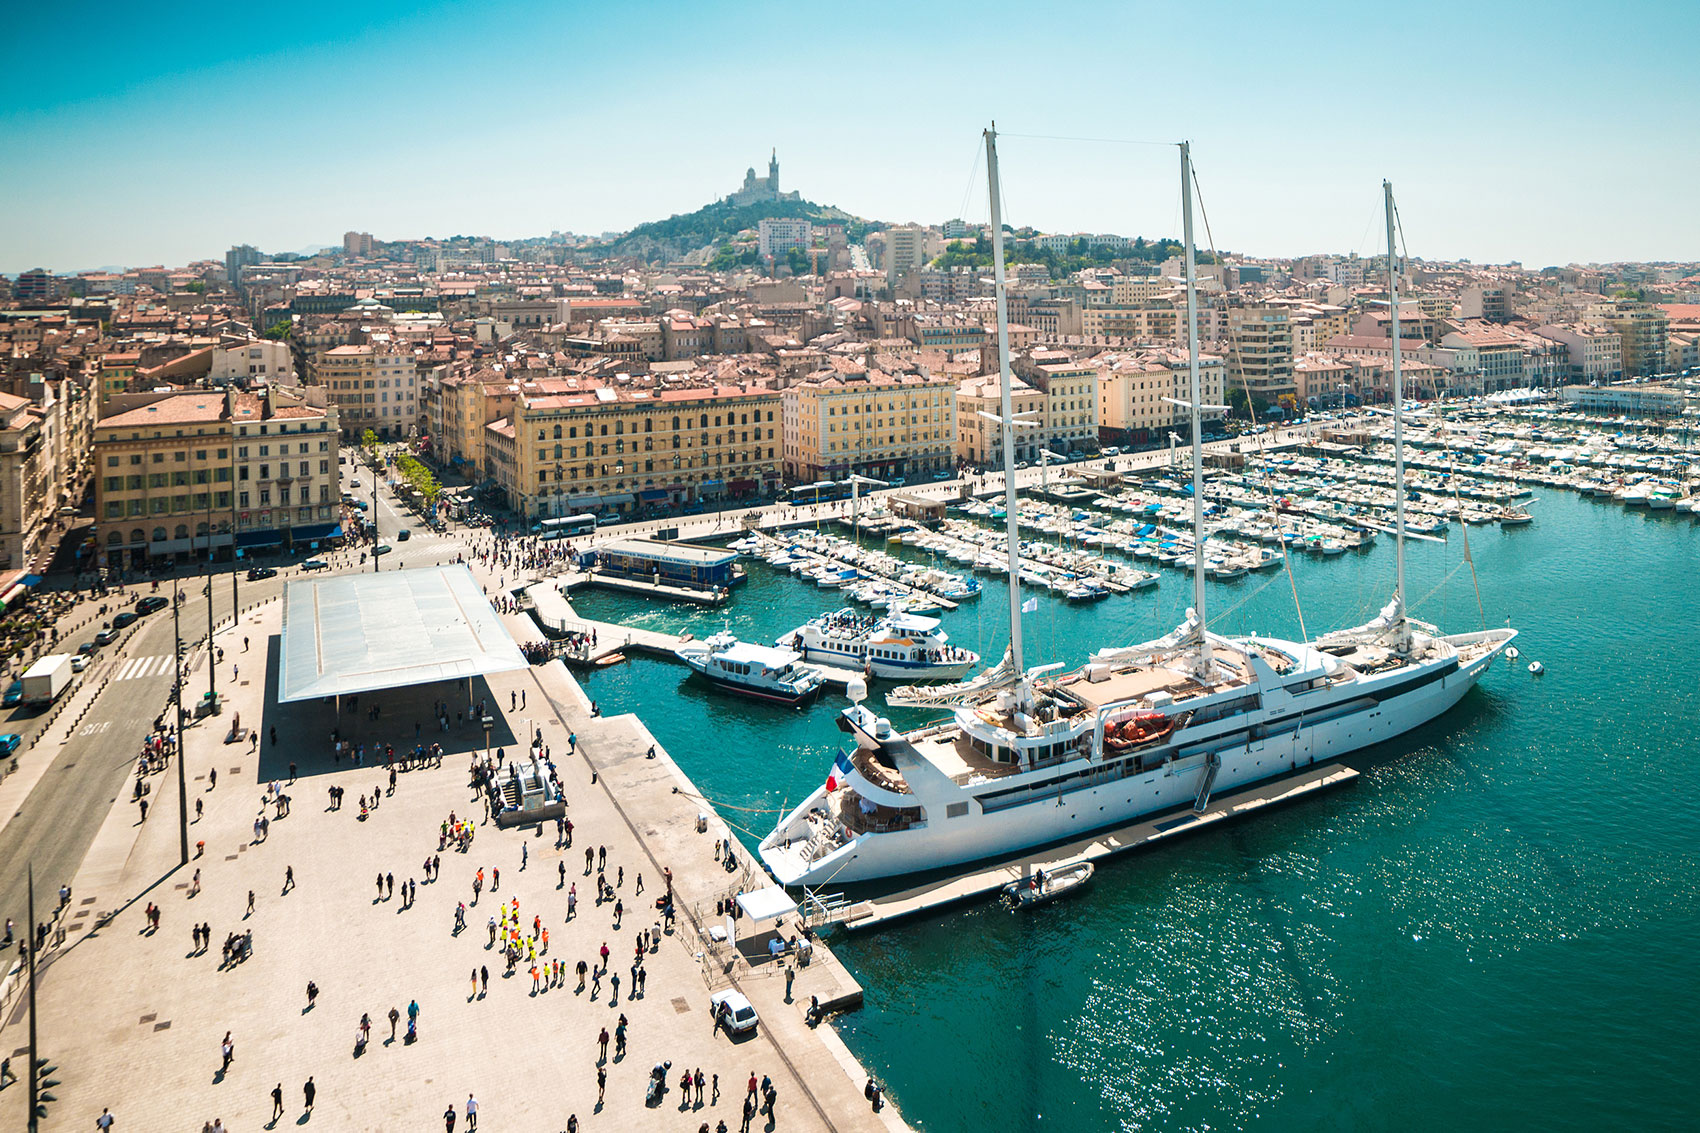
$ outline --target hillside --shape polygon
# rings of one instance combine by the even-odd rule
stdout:
[[[753,230],[763,218],[805,219],[820,223],[840,223],[845,224],[850,241],[857,242],[871,228],[871,223],[832,206],[824,206],[803,199],[761,202],[735,207],[721,200],[689,213],[639,225],[616,241],[588,250],[612,257],[633,257],[651,261],[673,261],[707,248],[718,249],[745,230]]]

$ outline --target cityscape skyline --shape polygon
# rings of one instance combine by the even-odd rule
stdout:
[[[19,11],[5,52],[7,107],[0,124],[12,204],[0,224],[0,269],[69,271],[210,259],[235,243],[293,251],[359,228],[389,239],[475,233],[500,239],[623,230],[722,198],[777,145],[790,189],[871,219],[897,223],[987,219],[978,133],[994,118],[1002,130],[1007,222],[1050,231],[1175,236],[1179,211],[1171,151],[1152,145],[1063,139],[1193,140],[1205,208],[1219,246],[1265,257],[1375,251],[1381,178],[1398,187],[1413,256],[1545,264],[1700,259],[1700,222],[1676,206],[1700,159],[1668,141],[1700,87],[1679,59],[1700,14],[1681,5],[1646,5],[1632,22],[1574,4],[1553,6],[1537,27],[1515,14],[1444,5],[1414,29],[1327,4],[1275,18],[1231,4],[1190,9],[1062,7],[1054,17],[1099,43],[1184,44],[1208,36],[1203,76],[1179,76],[1172,51],[1157,48],[1130,85],[1124,61],[1096,69],[1071,46],[1009,61],[1009,80],[981,99],[976,80],[1023,17],[1014,6],[901,13],[923,63],[888,48],[898,9],[873,7],[856,26],[829,29],[848,82],[826,97],[753,100],[760,84],[816,85],[832,74],[794,66],[828,30],[775,5],[704,5],[652,19],[653,11],[437,4],[399,15],[309,4],[283,28],[252,12],[139,11],[96,4],[102,34],[55,45],[74,84],[39,83],[27,51],[53,28],[44,12]],[[1652,84],[1634,106],[1581,78],[1633,74]],[[1389,35],[1419,67],[1378,98]],[[680,92],[720,89],[726,104],[682,112]],[[629,58],[645,60],[656,82],[631,82]],[[1383,105],[1410,122],[1386,131]]]

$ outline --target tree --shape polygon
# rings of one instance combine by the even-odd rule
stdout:
[[[289,340],[292,336],[292,322],[286,319],[275,322],[265,333],[266,338],[274,340]]]
[[[378,436],[373,429],[367,428],[363,433],[361,439],[361,443],[363,447],[375,453],[379,440]]]
[[[207,291],[206,283],[201,280],[194,280],[186,285],[185,290],[192,293],[203,294]]]

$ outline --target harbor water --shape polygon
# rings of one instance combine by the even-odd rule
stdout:
[[[1516,625],[1521,660],[1496,665],[1450,715],[1346,761],[1363,773],[1356,786],[1104,864],[1084,895],[1028,914],[971,904],[834,944],[866,988],[866,1007],[838,1022],[846,1042],[918,1127],[933,1133],[999,1130],[1696,1127],[1700,1118],[1690,1079],[1700,1060],[1700,686],[1700,530],[1693,521],[1543,491],[1532,527],[1467,529],[1487,625]],[[841,695],[800,711],[729,697],[667,661],[637,658],[584,679],[604,712],[636,711],[752,848],[777,815],[823,782],[840,737],[832,723]],[[1391,595],[1393,542],[1384,535],[1371,549],[1328,559],[1298,556],[1292,568],[1208,586],[1213,629],[1298,637],[1293,587],[1310,634],[1368,620]],[[848,599],[751,561],[749,583],[714,613],[621,595],[582,593],[574,601],[587,617],[703,636],[727,625],[743,639],[763,642]],[[1166,568],[1158,588],[1079,607],[1047,593],[1024,621],[1028,662],[1081,663],[1093,648],[1149,639],[1173,628],[1190,602],[1190,577]],[[1484,627],[1457,524],[1445,543],[1409,545],[1412,614],[1455,632]],[[1008,608],[1002,579],[984,579],[985,595],[942,617],[953,641],[995,660],[1005,646]],[[923,719],[892,712],[899,727]]]

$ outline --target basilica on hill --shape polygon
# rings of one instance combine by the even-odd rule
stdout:
[[[799,192],[784,193],[780,191],[779,165],[775,149],[770,156],[767,177],[757,179],[753,166],[748,169],[741,189],[729,195],[725,200],[734,207],[763,202],[800,199]]]

